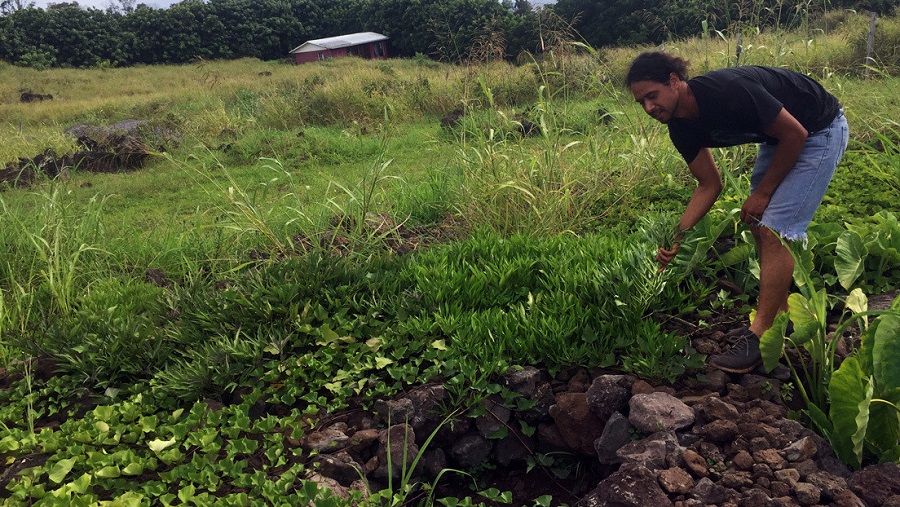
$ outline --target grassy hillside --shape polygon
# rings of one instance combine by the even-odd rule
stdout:
[[[310,457],[288,441],[301,438],[305,421],[433,379],[448,379],[453,411],[500,390],[495,377],[512,365],[538,365],[557,372],[571,367],[607,367],[670,383],[703,359],[650,316],[728,309],[745,314],[758,282],[749,234],[733,216],[748,193],[754,146],[715,150],[726,188],[711,215],[692,232],[677,267],[660,274],[650,253],[668,237],[694,183],[662,126],[647,116],[620,83],[630,59],[647,47],[593,51],[576,44],[561,44],[541,57],[515,64],[483,61],[457,67],[419,59],[378,62],[345,59],[300,66],[246,60],[167,67],[33,71],[0,64],[0,164],[35,156],[49,148],[60,154],[81,149],[61,131],[78,123],[102,125],[137,118],[173,134],[140,171],[96,175],[73,168],[68,177],[0,191],[0,367],[0,457],[8,463],[33,454],[48,458],[12,480],[0,494],[1,504],[171,504],[187,490],[197,503],[247,505],[251,498],[304,503],[318,497],[292,478],[305,476]],[[900,178],[898,80],[888,61],[864,80],[859,48],[868,21],[842,12],[800,33],[744,31],[740,63],[784,66],[810,73],[841,99],[850,122],[851,145],[812,228],[812,240],[799,254],[816,285],[839,297],[855,288],[878,293],[900,284],[900,231],[895,214]],[[702,39],[670,42],[665,48],[691,59],[695,73],[736,63],[736,35],[712,33]],[[714,287],[721,276],[740,286],[746,295],[733,299]],[[22,89],[53,96],[53,100],[19,103]],[[251,420],[247,414],[262,399],[272,413]],[[255,450],[259,461],[251,471],[238,458]],[[727,255],[710,248],[722,240],[734,246]],[[888,35],[898,21],[884,19]]]

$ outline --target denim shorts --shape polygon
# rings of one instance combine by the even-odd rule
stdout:
[[[849,135],[848,124],[841,108],[832,123],[826,128],[809,134],[797,162],[774,192],[768,205],[760,221],[760,225],[768,227],[789,241],[806,241],[806,230],[823,198],[835,171],[847,147]],[[761,144],[751,177],[751,192],[756,189],[766,172],[778,144]]]

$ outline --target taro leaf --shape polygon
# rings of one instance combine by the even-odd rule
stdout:
[[[863,350],[868,350],[867,346],[871,341],[871,361],[879,397],[886,401],[873,403],[868,441],[884,455],[897,446],[900,435],[900,415],[895,407],[900,401],[900,330],[900,315],[888,314],[877,319],[874,332],[868,335]]]
[[[760,349],[764,365],[767,372],[771,372],[778,364],[783,352],[784,342],[784,336],[788,320],[788,313],[781,313],[774,321],[772,326],[764,333],[760,339]]]
[[[875,241],[869,241],[867,244],[871,253],[873,253],[872,246],[877,246],[876,252],[882,257],[890,259],[899,259],[898,251],[900,251],[900,224],[894,215],[886,210],[882,210],[872,218],[878,224],[876,237]]]
[[[719,261],[723,267],[729,267],[740,263],[749,260],[754,251],[753,245],[745,243],[737,245],[728,251],[720,255],[719,256]]]
[[[809,280],[808,274],[816,271],[816,265],[814,256],[812,250],[812,243],[810,243],[806,249],[797,249],[793,250],[795,262],[793,274],[793,278],[796,285],[801,289],[805,288]],[[809,236],[810,241],[814,241],[814,236]]]
[[[867,373],[874,374],[873,359],[873,346],[878,327],[884,320],[880,318],[875,318],[861,334],[861,343],[855,354],[860,363],[862,370]],[[879,375],[875,374],[877,384]],[[884,390],[879,388],[879,395]]]
[[[880,391],[888,391],[900,387],[900,315],[888,314],[879,318],[879,323],[874,333],[874,341],[872,349],[873,371],[875,379]]]
[[[893,448],[882,454],[880,459],[880,463],[900,463],[900,445]]]
[[[866,442],[876,449],[883,461],[884,456],[900,444],[900,413],[898,413],[897,407],[888,400],[879,399],[873,400],[870,409],[870,415],[868,429],[866,436]]]
[[[845,300],[845,304],[848,309],[855,313],[860,313],[868,310],[868,300],[863,291],[859,288],[854,288]]]
[[[868,253],[866,247],[861,238],[857,233],[850,231],[846,231],[838,237],[835,251],[837,256],[835,260],[835,269],[842,287],[847,290],[864,271],[864,262]]]
[[[54,465],[49,474],[49,479],[57,484],[61,483],[72,469],[77,458],[70,458],[68,459],[61,459]]]
[[[820,326],[815,309],[812,303],[802,295],[797,293],[791,293],[788,300],[790,320],[794,323],[794,331],[791,336],[791,340],[795,345],[799,345],[809,341],[815,336]]]
[[[871,376],[866,383],[865,399],[860,401],[858,405],[859,412],[856,417],[856,422],[857,430],[851,437],[854,452],[861,462],[864,443],[867,435],[870,429],[871,416],[877,412],[872,412],[872,400],[874,388],[874,379]]]
[[[861,464],[863,439],[868,426],[869,410],[873,392],[873,387],[861,369],[859,361],[854,357],[848,357],[832,375],[829,387],[829,395],[831,404],[830,415],[833,426],[833,432],[830,439],[832,445],[839,458],[843,461],[858,469]]]

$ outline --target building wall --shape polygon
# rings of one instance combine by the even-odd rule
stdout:
[[[347,55],[347,48],[339,48],[341,49],[306,52],[295,54],[297,64],[309,63],[311,62],[320,61],[331,58],[342,57]]]

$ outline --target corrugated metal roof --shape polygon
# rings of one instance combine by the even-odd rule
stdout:
[[[291,54],[315,51],[319,51],[325,49],[334,49],[386,40],[389,38],[384,35],[372,32],[362,32],[314,40],[310,40],[290,51]]]

